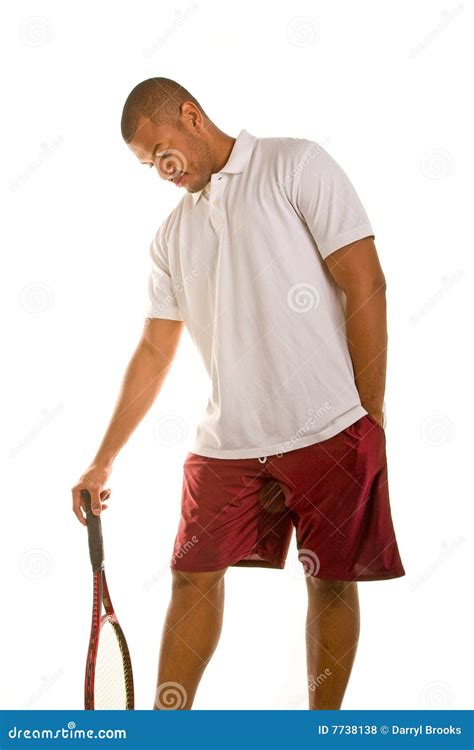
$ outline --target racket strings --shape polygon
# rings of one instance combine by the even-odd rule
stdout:
[[[128,687],[130,678],[128,666],[122,646],[119,632],[115,624],[107,619],[102,626],[100,632],[95,669],[94,688],[94,709],[128,709]]]

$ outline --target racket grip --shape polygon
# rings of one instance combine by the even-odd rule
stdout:
[[[91,507],[91,497],[88,490],[81,490],[81,497],[83,500],[86,513],[89,551],[92,566],[94,573],[103,566],[104,561],[103,540],[100,516],[93,513]]]

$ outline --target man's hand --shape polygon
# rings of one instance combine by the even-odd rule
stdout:
[[[88,525],[83,513],[84,505],[81,495],[81,491],[85,490],[89,491],[91,498],[91,508],[93,513],[98,515],[109,506],[103,503],[111,496],[111,489],[103,489],[111,472],[112,467],[104,465],[92,464],[91,465],[72,489],[73,504],[72,509],[81,524]]]

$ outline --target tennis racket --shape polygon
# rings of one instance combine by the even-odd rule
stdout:
[[[94,515],[91,509],[91,498],[88,490],[81,490],[81,496],[86,515],[89,551],[93,574],[93,595],[92,620],[85,675],[85,710],[117,709],[128,710],[134,709],[134,692],[132,666],[127,644],[113,607],[107,585],[104,564],[103,541],[100,515]],[[104,605],[105,615],[101,612]]]

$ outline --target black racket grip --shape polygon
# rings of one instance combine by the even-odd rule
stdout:
[[[89,552],[93,571],[95,572],[103,566],[104,561],[103,540],[100,515],[96,515],[92,512],[91,505],[91,497],[88,490],[81,490],[81,497],[84,503],[84,507],[86,512],[86,516],[88,536]]]

